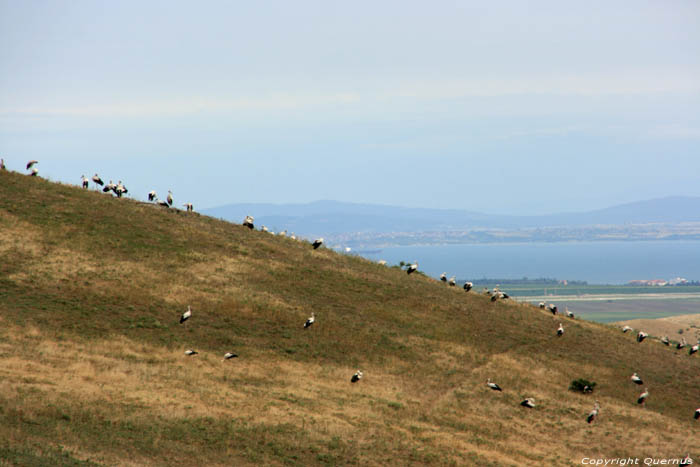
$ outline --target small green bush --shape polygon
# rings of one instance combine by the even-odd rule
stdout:
[[[580,378],[572,381],[570,385],[569,390],[586,394],[587,393],[592,393],[597,383],[586,380],[587,379]]]

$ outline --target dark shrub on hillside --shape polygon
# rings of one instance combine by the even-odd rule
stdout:
[[[587,379],[580,378],[572,381],[568,390],[584,393],[584,394],[588,393],[592,393],[597,383],[586,380]]]

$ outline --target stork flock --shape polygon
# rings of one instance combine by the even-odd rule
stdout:
[[[113,193],[118,199],[130,192],[120,179],[116,184],[111,180],[106,184],[96,172],[89,180],[85,175],[81,175],[81,185],[83,189],[88,189],[91,180],[96,190],[100,189],[105,193]],[[160,200],[157,196],[156,192],[153,190],[147,194],[148,201],[163,207],[168,208],[173,207],[173,201],[172,191],[168,191],[168,194],[165,200]],[[26,165],[27,175],[32,176],[38,176],[38,168],[34,167],[40,162],[37,160],[29,160]],[[193,204],[188,202],[182,205],[188,213],[194,211]],[[7,170],[4,159],[0,159],[0,170]]]

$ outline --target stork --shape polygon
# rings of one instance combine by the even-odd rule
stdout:
[[[599,412],[600,406],[598,401],[596,399],[595,404],[593,410],[590,412],[586,420],[589,424],[593,422],[597,417]]]
[[[261,231],[264,232],[268,232],[268,228],[267,227],[263,225],[261,228]],[[245,223],[244,224],[245,226]]]
[[[0,158],[0,170],[6,170],[5,163],[4,164],[4,159]]]
[[[317,249],[323,244],[324,240],[323,238],[317,238],[312,244],[313,249],[315,250]]]
[[[449,279],[448,283],[450,287],[451,285],[452,287],[456,286],[456,280],[455,276],[453,276]]]
[[[171,206],[173,205],[173,200],[172,193],[169,189],[168,194],[169,195],[165,198],[170,207]]]
[[[156,203],[161,206],[167,208],[171,207],[170,206],[167,201],[163,200],[156,199]]]
[[[648,337],[648,333],[641,331],[640,331],[637,336],[637,342],[640,343],[647,337]]]
[[[384,266],[388,263],[387,262],[386,260],[380,260],[378,263],[379,265]]]
[[[313,314],[308,318],[307,319],[304,325],[304,329],[306,329],[310,327],[315,321],[315,313],[311,313]]]
[[[489,388],[496,391],[501,391],[502,393],[502,389],[495,383],[491,382],[491,378],[488,378],[486,383]]]
[[[648,388],[645,388],[645,391],[639,395],[638,400],[637,398],[637,403],[642,405],[643,407],[649,395]]]
[[[187,212],[192,212],[193,210],[193,204],[191,203],[184,203],[183,205],[186,209]]]
[[[280,232],[279,233],[278,235],[281,236],[285,236],[287,235],[287,231],[286,229]]]
[[[558,309],[557,306],[553,305],[554,304],[549,304],[547,307],[548,310],[554,315],[555,315],[558,313]]]
[[[155,190],[151,190],[148,194],[148,201],[152,201],[156,200],[157,196],[156,192]]]
[[[26,168],[26,170],[30,170],[35,164],[38,164],[38,161],[36,160],[31,160],[27,163]]]
[[[529,408],[534,408],[535,406],[535,399],[533,398],[527,398],[521,402],[520,405]]]
[[[292,232],[291,236],[290,237],[291,240],[297,240],[297,239],[296,235]]]
[[[685,338],[682,338],[680,342],[677,343],[676,348],[678,351],[686,346],[686,342]]]
[[[661,339],[661,341],[664,345],[669,346],[670,346],[670,341],[668,336],[663,336]]]
[[[254,220],[253,216],[248,215],[244,218],[243,225],[244,226],[245,226],[252,230],[253,228],[254,230]]]
[[[564,327],[563,329],[562,323],[559,323],[559,326],[557,330],[557,336],[562,336],[564,332]]]
[[[114,191],[117,196],[117,197],[121,198],[123,194],[127,193],[128,191],[123,185],[121,180],[119,180],[117,185]]]
[[[539,308],[541,309],[545,309],[546,304],[544,303],[546,302],[540,302],[539,304]]]
[[[229,360],[233,358],[237,358],[239,356],[236,354],[231,352],[227,352],[222,360],[222,361]]]
[[[690,348],[689,353],[689,355],[693,355],[693,354],[697,353],[700,348],[700,340],[698,340],[698,343]]]
[[[447,279],[446,274],[444,271],[440,276],[440,280],[443,282],[447,282]]]
[[[473,283],[471,282],[465,282],[465,283],[463,287],[466,292],[469,292],[473,287]]]
[[[695,410],[694,415],[694,419],[696,420],[700,419],[700,408],[699,408]]]
[[[37,176],[38,174],[38,169],[36,168],[32,168],[31,171],[30,176]]]
[[[355,374],[351,377],[351,383],[355,383],[362,379],[363,375],[362,371],[361,371],[358,369]]]
[[[116,187],[114,184],[112,180],[110,180],[110,182],[104,186],[103,191],[104,193],[108,192],[112,190]]]
[[[626,333],[633,330],[633,328],[628,325],[624,325],[626,326],[622,327],[622,332],[625,333]]]
[[[92,181],[97,185],[102,186],[105,184],[96,172],[92,178]]]
[[[414,272],[418,269],[418,262],[416,261],[414,261],[414,263],[408,266],[407,270],[407,274],[409,275]]]
[[[180,324],[184,323],[187,320],[191,317],[192,313],[191,307],[188,304],[188,309],[182,315],[180,319]]]
[[[641,385],[643,384],[643,380],[638,376],[636,372],[629,378],[637,385]]]
[[[184,353],[186,356],[190,356],[197,355],[198,353],[198,352],[194,350],[189,349],[184,352]]]
[[[87,189],[89,185],[89,180],[84,176],[86,175],[82,175],[81,177],[82,183],[82,188]]]
[[[567,317],[572,318],[573,320],[574,316],[573,312],[569,311],[567,306],[565,309],[565,310]]]

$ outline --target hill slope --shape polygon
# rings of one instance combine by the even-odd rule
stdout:
[[[329,251],[192,213],[172,210],[6,172],[0,173],[0,459],[12,464],[109,465],[310,465],[314,464],[579,465],[582,457],[675,457],[697,448],[698,423],[691,416],[700,403],[700,361],[650,340],[640,344],[613,327],[555,317],[531,306],[505,302],[490,303],[488,297],[448,287],[429,278]],[[634,403],[640,389],[628,380],[635,370],[647,381],[651,395],[645,409]],[[594,397],[567,391],[570,381],[582,377],[598,382]],[[596,397],[601,402],[601,416],[592,426],[584,423]],[[525,397],[535,397],[538,406],[531,411],[517,405]],[[502,394],[492,391],[483,383],[490,376],[504,388]],[[182,326],[177,320],[189,303],[193,317]],[[358,367],[366,376],[354,385],[348,381]],[[317,323],[305,331],[302,323],[314,311]],[[239,358],[221,362],[226,351],[237,351]],[[560,339],[554,335],[560,321],[567,331]],[[182,354],[189,347],[201,352],[192,358]]]

